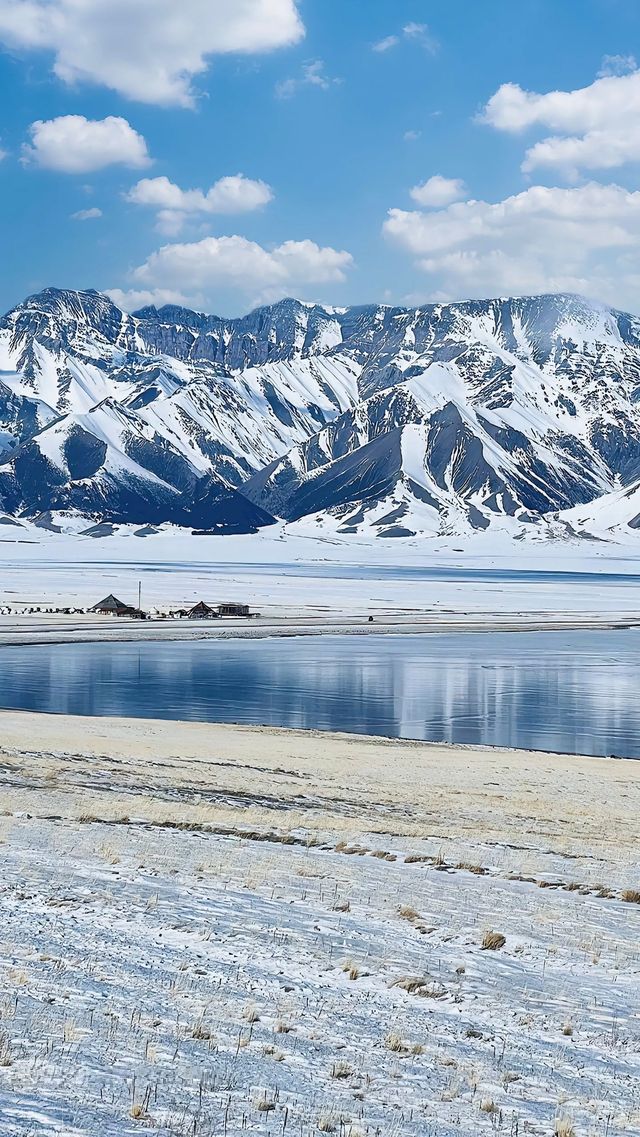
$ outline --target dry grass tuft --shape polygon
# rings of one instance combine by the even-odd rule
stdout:
[[[511,1071],[505,1071],[502,1076],[502,1083],[505,1087],[521,1079],[521,1075]]]
[[[487,875],[488,870],[479,864],[464,861],[460,861],[455,865],[456,869],[468,872],[475,875]]]
[[[263,1056],[270,1057],[275,1061],[279,1062],[284,1061],[284,1054],[271,1044],[265,1044],[262,1049]]]
[[[506,944],[506,937],[501,933],[490,930],[488,930],[484,933],[481,946],[482,950],[493,950],[493,951],[501,949]]]
[[[330,1072],[333,1079],[344,1080],[352,1077],[355,1072],[351,1064],[343,1060],[341,1060],[333,1063]]]
[[[0,1035],[0,1067],[4,1067],[7,1068],[13,1066],[13,1060],[11,1054],[9,1038],[5,1035]]]
[[[574,1027],[570,1020],[567,1020],[563,1023],[562,1030],[563,1035],[570,1037],[574,1034]]]
[[[576,1131],[571,1119],[565,1116],[556,1117],[554,1124],[554,1137],[576,1137]]]
[[[411,922],[413,922],[420,919],[420,913],[411,906],[407,905],[403,905],[398,908],[398,913],[401,918]]]
[[[370,851],[367,847],[356,845],[350,845],[344,841],[339,841],[335,847],[335,851],[345,855],[358,856],[366,856]]]
[[[276,1024],[275,1032],[281,1034],[286,1034],[294,1031],[295,1027],[291,1024],[280,1021]]]
[[[214,1037],[209,1027],[204,1024],[204,1022],[198,1021],[191,1030],[191,1037],[196,1040],[209,1041]]]
[[[336,1128],[336,1119],[333,1113],[327,1113],[320,1116],[317,1122],[317,1128],[320,1132],[329,1133],[335,1132]]]
[[[254,1101],[255,1109],[260,1112],[269,1112],[275,1110],[277,1104],[271,1099],[265,1095],[258,1098]]]
[[[631,903],[635,903],[640,904],[640,890],[634,889],[625,889],[621,894],[621,898],[624,902]]]
[[[346,973],[349,980],[354,981],[360,978],[363,973],[361,972],[360,968],[349,960],[342,964],[342,971]]]
[[[390,1032],[385,1038],[384,1043],[385,1047],[390,1051],[397,1054],[409,1054],[409,1047],[397,1033]]]
[[[417,992],[422,988],[427,987],[429,982],[427,978],[416,976],[405,976],[397,979],[390,984],[391,987],[397,987],[412,995]]]
[[[485,1097],[481,1099],[479,1107],[481,1111],[485,1113],[492,1114],[498,1112],[498,1108],[495,1102],[492,1098]]]

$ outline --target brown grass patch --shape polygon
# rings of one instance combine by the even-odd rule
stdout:
[[[481,946],[482,950],[491,950],[493,951],[501,949],[506,943],[506,937],[501,933],[492,930],[488,930],[484,933]]]
[[[355,1072],[353,1067],[347,1061],[338,1061],[333,1063],[330,1072],[332,1078],[339,1080],[344,1080],[352,1077]]]

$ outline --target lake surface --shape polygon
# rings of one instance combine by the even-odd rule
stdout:
[[[151,564],[137,561],[116,561],[100,560],[102,569],[114,569],[130,575],[188,574],[202,569],[215,575],[242,577],[278,576],[305,579],[423,581],[474,583],[519,583],[547,585],[551,583],[568,584],[596,583],[600,586],[611,584],[626,584],[637,589],[640,579],[640,573],[606,570],[590,571],[466,566],[462,565],[429,565],[359,564],[322,561],[316,563],[303,561],[295,562],[165,561],[155,561]],[[49,561],[50,567],[76,573],[79,569],[95,569],[96,561],[77,561],[70,565],[60,561]],[[38,568],[38,564],[27,566],[20,562],[21,569]],[[636,566],[638,561],[637,557],[629,558]]]
[[[501,745],[578,753],[640,758],[640,630],[583,632],[336,636],[235,641],[77,644],[0,649],[0,707],[71,714],[165,718],[311,728],[460,743]]]

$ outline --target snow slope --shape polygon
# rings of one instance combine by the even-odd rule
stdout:
[[[5,1137],[121,1137],[125,1134],[204,1137],[333,1133],[351,1137],[488,1137],[497,1133],[632,1137],[639,1125],[637,905],[622,898],[636,880],[637,764],[403,745],[325,736],[180,724],[29,717],[28,752],[23,721],[4,715],[1,783],[5,812],[0,821],[4,868],[0,894],[0,1134]],[[504,937],[495,951],[482,948],[489,931]]]
[[[287,300],[232,321],[173,307],[124,314],[106,296],[49,289],[25,301],[0,321],[0,509],[30,517],[47,508],[72,508],[98,519],[198,524],[191,507],[197,500],[201,524],[226,525],[216,504],[226,490],[239,490],[261,513],[231,496],[223,512],[259,518],[307,519],[320,531],[398,536],[468,533],[491,527],[518,536],[523,526],[560,532],[573,521],[563,515],[640,481],[640,321],[574,296],[551,295],[404,309],[379,306],[334,310]],[[69,447],[82,454],[79,473],[69,465]]]
[[[124,314],[102,295],[47,290],[10,312],[0,323],[0,443],[4,451],[0,477],[0,498],[6,511],[32,513],[44,508],[77,508],[89,514],[136,521],[174,518],[171,502],[200,479],[213,476],[216,487],[232,487],[353,404],[357,396],[358,367],[349,360],[300,357],[292,366],[282,359],[234,373],[202,349],[183,351],[177,333],[173,341],[156,325],[150,338],[145,333],[145,322]],[[70,435],[86,457],[81,478],[69,466],[67,449]],[[326,329],[317,335],[321,346],[334,341]],[[176,356],[158,353],[161,346],[173,347]],[[251,360],[256,354],[247,348],[242,361]],[[159,481],[174,491],[167,496]],[[138,488],[130,493],[132,477]]]

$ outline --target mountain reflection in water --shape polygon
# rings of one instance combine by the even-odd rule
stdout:
[[[0,649],[0,707],[70,714],[143,717],[243,723],[343,731],[384,736],[530,748],[599,755],[640,756],[640,631],[615,631],[405,636],[338,636],[232,641],[79,644]]]

